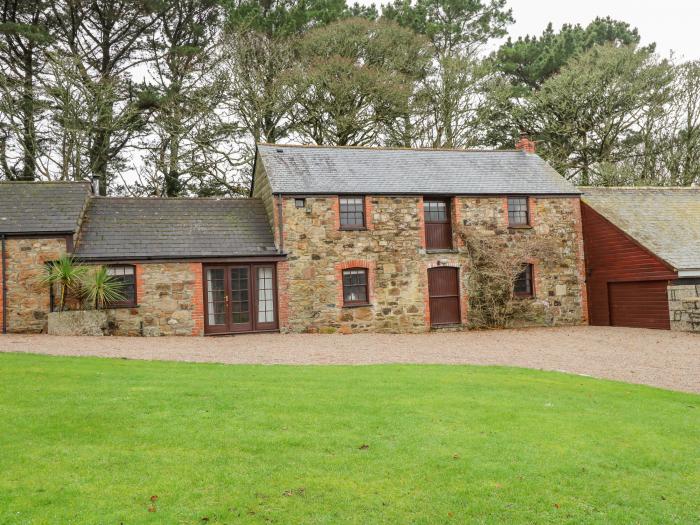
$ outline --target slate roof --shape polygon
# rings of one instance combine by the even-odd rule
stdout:
[[[700,188],[602,188],[582,187],[583,201],[642,245],[678,270],[700,270]]]
[[[272,232],[262,202],[258,199],[196,199],[120,198],[100,197],[91,200],[76,248],[76,256],[87,259],[191,258],[276,255]]]
[[[12,234],[31,233],[73,233],[77,228],[80,217],[90,193],[90,183],[46,182],[0,182],[0,233]]]
[[[497,151],[409,149],[306,146],[259,144],[258,151],[268,176],[273,193],[292,194],[364,193],[369,194],[443,194],[449,195],[504,194],[578,194],[576,187],[567,181],[539,156],[521,151]]]

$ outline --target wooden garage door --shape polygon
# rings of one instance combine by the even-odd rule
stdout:
[[[441,267],[439,268],[433,268],[428,270],[430,317],[431,325],[434,326],[457,324],[460,322],[459,286],[458,269],[450,267]]]
[[[670,329],[669,309],[667,294],[667,281],[640,281],[638,282],[630,282],[608,283],[608,290],[610,321],[611,326],[664,329]]]

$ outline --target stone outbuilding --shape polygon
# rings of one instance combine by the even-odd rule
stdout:
[[[82,263],[105,265],[112,276],[124,282],[123,299],[108,309],[109,333],[119,335],[204,335],[206,302],[209,306],[207,313],[212,325],[229,315],[246,321],[249,330],[276,330],[278,326],[274,315],[276,294],[272,281],[277,261],[284,259],[276,249],[262,201],[255,199],[177,199],[96,197],[87,183],[4,183],[0,184],[0,234],[2,238],[1,305],[4,332],[45,332],[47,315],[55,307],[51,291],[36,282],[45,265],[68,253]],[[236,284],[245,289],[228,297],[222,288]],[[258,322],[257,309],[263,309],[263,322]],[[229,314],[228,308],[241,310]],[[227,271],[234,262],[236,270]],[[249,287],[257,294],[254,298]]]
[[[580,192],[530,149],[507,151],[424,150],[415,149],[273,145],[259,144],[251,196],[262,200],[273,228],[276,244],[288,259],[277,266],[280,295],[280,326],[292,331],[347,332],[375,331],[398,332],[423,332],[431,329],[468,327],[470,318],[468,290],[468,259],[462,235],[464,230],[502,238],[510,247],[525,242],[554,244],[554,253],[546,258],[519,261],[523,268],[514,293],[538,303],[542,314],[537,324],[585,324],[587,312],[580,210]]]
[[[507,255],[526,244],[552,246],[547,256],[518,257],[513,295],[537,306],[536,325],[586,324],[588,311],[585,279],[580,192],[535,154],[531,143],[521,142],[519,151],[472,151],[258,145],[250,199],[175,199],[96,197],[84,183],[0,183],[0,231],[3,241],[2,303],[3,331],[42,332],[53,303],[50,291],[35,284],[45,264],[67,253],[84,263],[104,265],[124,286],[125,299],[109,307],[109,333],[127,335],[209,335],[267,331],[321,332],[422,332],[434,329],[462,329],[470,326],[470,271],[465,232],[497,240]]]
[[[583,220],[591,325],[619,326],[696,331],[700,331],[700,188],[600,188],[584,187],[583,192]]]

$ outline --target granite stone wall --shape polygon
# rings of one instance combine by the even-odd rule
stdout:
[[[204,319],[203,306],[202,263],[174,262],[166,263],[145,263],[136,265],[137,306],[132,308],[120,308],[108,310],[110,332],[115,335],[140,335],[149,336],[172,335],[202,335]]]
[[[681,280],[669,285],[668,290],[671,329],[675,331],[688,331],[700,333],[700,280]]]
[[[549,239],[556,245],[556,256],[544,261],[534,261],[536,298],[544,311],[543,324],[582,324],[586,318],[586,299],[579,198],[531,198],[532,228],[514,230],[508,228],[506,197],[483,198],[459,197],[452,200],[454,250],[436,253],[425,249],[422,197],[400,196],[367,196],[368,229],[358,231],[341,231],[338,227],[337,196],[307,196],[305,208],[296,208],[292,197],[283,197],[284,246],[289,258],[285,271],[280,274],[279,292],[285,293],[287,323],[281,323],[282,328],[297,332],[422,332],[430,329],[430,314],[428,304],[428,269],[437,266],[451,266],[460,269],[462,325],[468,324],[467,263],[458,235],[460,227],[473,228],[490,234],[508,236],[510,242],[516,242],[523,236],[536,236]],[[342,305],[342,268],[361,267],[368,269],[370,285],[370,305],[350,308]]]
[[[6,243],[6,262],[7,274],[6,278],[7,296],[7,305],[2,304],[2,296],[0,292],[0,316],[3,309],[6,305],[7,311],[7,333],[40,333],[46,330],[47,318],[50,308],[50,295],[48,287],[38,284],[38,280],[44,271],[45,263],[55,260],[66,253],[66,238],[7,238]]]

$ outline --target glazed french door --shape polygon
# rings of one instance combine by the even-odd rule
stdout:
[[[206,334],[249,332],[277,329],[276,285],[275,265],[263,264],[237,264],[228,265],[204,266],[205,317],[205,330]]]

